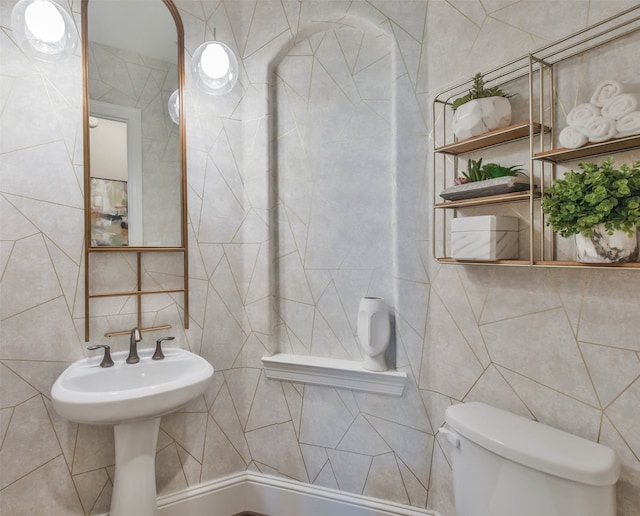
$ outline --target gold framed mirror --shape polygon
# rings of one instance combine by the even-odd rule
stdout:
[[[184,78],[184,31],[179,12],[171,0],[82,0],[83,112],[85,216],[85,341],[90,341],[90,299],[123,296],[137,298],[137,326],[144,332],[166,327],[143,327],[142,300],[145,295],[183,292],[184,327],[189,328],[186,172],[186,140],[183,104]],[[179,288],[144,284],[144,253],[172,253],[173,258],[181,261],[183,280]],[[111,282],[101,273],[99,285],[92,285],[96,260],[115,255],[103,253],[135,253],[136,280],[123,282],[116,278]]]

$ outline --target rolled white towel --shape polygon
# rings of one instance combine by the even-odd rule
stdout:
[[[602,108],[601,112],[602,116],[618,120],[628,114],[639,109],[640,107],[640,95],[627,93],[625,94],[621,94],[614,97],[607,101]]]
[[[582,132],[581,128],[576,127],[572,126],[567,126],[559,133],[559,142],[561,146],[565,148],[572,149],[578,148],[584,145],[588,142],[587,136]]]
[[[606,80],[599,84],[591,98],[590,102],[597,107],[603,107],[606,102],[615,96],[624,93],[626,90],[624,84],[616,80]]]
[[[612,119],[602,116],[591,119],[584,127],[580,128],[591,143],[598,143],[606,141],[615,137],[616,133],[616,121]]]
[[[586,103],[580,104],[571,109],[566,118],[568,125],[576,127],[583,127],[587,122],[593,118],[601,115],[601,109],[591,104]]]
[[[620,137],[618,138],[629,136],[636,135],[640,134],[640,111],[634,111],[629,113],[620,119],[616,122],[616,130],[617,132],[616,137]]]

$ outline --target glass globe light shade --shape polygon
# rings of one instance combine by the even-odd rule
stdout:
[[[233,51],[226,44],[216,41],[208,41],[199,46],[194,53],[192,60],[192,74],[198,87],[207,94],[215,95],[219,95],[227,93],[232,90],[238,80],[239,68],[238,61]]]
[[[179,124],[180,114],[180,104],[179,91],[177,88],[171,95],[168,102],[168,111],[171,119],[175,124]]]
[[[24,51],[37,58],[46,61],[54,62],[73,54],[78,46],[78,37],[75,25],[69,13],[57,3],[51,0],[21,0],[13,6],[11,14],[11,24],[15,40]]]

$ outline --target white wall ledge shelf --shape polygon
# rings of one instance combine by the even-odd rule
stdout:
[[[396,371],[375,372],[364,369],[359,361],[344,360],[302,355],[284,354],[280,353],[269,357],[264,356],[262,360],[267,378],[271,379],[334,387],[345,388],[381,394],[401,396],[407,379],[407,373]]]

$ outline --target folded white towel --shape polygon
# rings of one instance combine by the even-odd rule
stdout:
[[[559,133],[559,142],[561,146],[565,148],[572,149],[578,148],[584,145],[588,142],[587,136],[582,132],[581,128],[576,127],[572,126],[567,126]]]
[[[591,104],[586,103],[580,104],[571,109],[567,116],[567,122],[570,126],[579,127],[583,126],[591,119],[601,115],[601,109]]]
[[[598,117],[594,117],[581,128],[582,132],[587,136],[589,142],[597,143],[606,141],[615,137],[616,133],[616,121],[612,119],[602,116]]]
[[[629,113],[620,119],[616,122],[616,130],[617,132],[616,137],[624,137],[629,136],[636,135],[640,134],[640,111],[634,111]]]
[[[614,97],[607,101],[602,108],[601,112],[602,116],[618,120],[628,114],[639,109],[640,107],[640,95],[627,93],[628,94],[621,94]]]
[[[616,80],[606,80],[599,84],[589,102],[598,107],[603,107],[606,102],[615,96],[625,92],[625,85]]]

